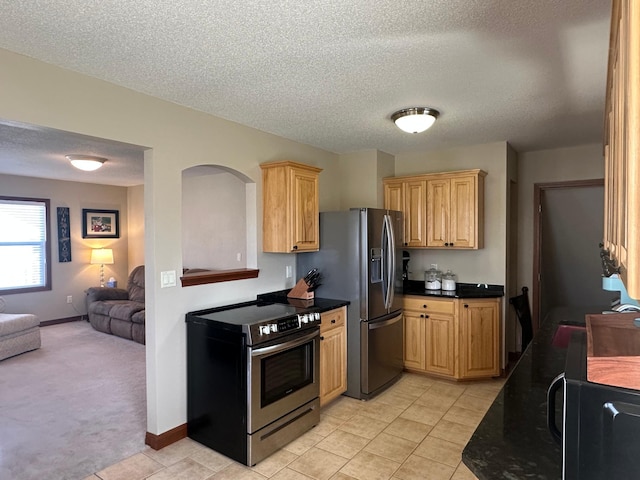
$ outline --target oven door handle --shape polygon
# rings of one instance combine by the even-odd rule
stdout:
[[[251,354],[252,357],[256,357],[279,352],[289,349],[294,348],[307,342],[319,336],[319,329],[314,329],[314,332],[303,336],[297,339],[271,346],[256,349],[252,349]]]
[[[557,391],[564,386],[565,380],[564,373],[560,373],[553,381],[548,389],[547,396],[547,423],[548,429],[556,443],[562,446],[562,431],[557,427],[555,419],[556,397]]]

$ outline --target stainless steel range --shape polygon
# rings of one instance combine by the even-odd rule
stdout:
[[[319,422],[319,338],[320,312],[313,309],[299,308],[291,305],[255,301],[212,309],[191,312],[186,315],[187,329],[187,421],[189,437],[221,453],[247,465],[253,465],[296,438]]]

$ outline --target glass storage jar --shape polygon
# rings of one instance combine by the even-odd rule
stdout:
[[[442,276],[442,290],[449,291],[455,291],[456,289],[456,284],[455,275],[451,270],[447,270]]]
[[[431,268],[425,271],[425,290],[441,290],[442,283],[442,272],[437,269],[437,264],[431,264]]]

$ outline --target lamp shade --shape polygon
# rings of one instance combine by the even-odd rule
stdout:
[[[113,253],[112,249],[108,248],[101,248],[99,249],[93,249],[91,253],[91,257],[90,262],[92,264],[113,264],[114,262]]]
[[[439,115],[439,111],[426,107],[413,107],[396,111],[391,117],[398,128],[408,133],[419,133],[427,130],[432,126]]]
[[[71,163],[74,167],[84,171],[92,171],[96,170],[102,166],[108,159],[100,157],[95,156],[83,155],[66,155],[66,157]]]

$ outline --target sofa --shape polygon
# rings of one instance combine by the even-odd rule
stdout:
[[[133,269],[128,278],[127,288],[91,287],[86,292],[88,319],[93,328],[99,331],[135,341],[141,344],[145,344],[145,277],[144,264]]]
[[[16,314],[0,313],[0,360],[21,354],[41,347],[40,322],[37,316],[32,314]]]

